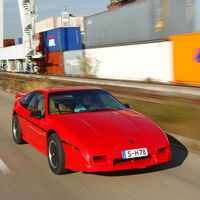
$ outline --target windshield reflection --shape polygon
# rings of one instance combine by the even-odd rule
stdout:
[[[52,93],[50,94],[48,99],[49,109],[49,114],[64,114],[72,113],[93,112],[103,111],[116,110],[120,110],[125,109],[125,106],[118,100],[109,93],[106,91],[98,89],[99,90],[82,90],[72,91],[58,92]]]

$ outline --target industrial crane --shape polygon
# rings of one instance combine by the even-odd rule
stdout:
[[[18,0],[18,4],[20,13],[22,27],[23,37],[24,52],[25,56],[26,59],[24,64],[25,68],[24,71],[26,71],[29,69],[27,68],[33,69],[32,57],[33,58],[37,56],[36,52],[35,31],[35,23],[36,19],[35,6],[35,0]]]

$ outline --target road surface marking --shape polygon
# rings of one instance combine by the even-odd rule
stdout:
[[[7,174],[11,172],[4,162],[0,159],[0,170],[3,174]]]

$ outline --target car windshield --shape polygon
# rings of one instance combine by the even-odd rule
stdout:
[[[109,93],[106,91],[98,89],[95,90],[81,90],[69,91],[50,93],[48,99],[49,114],[66,114],[70,113],[91,112],[104,111],[113,110],[120,110],[125,109],[125,106],[119,101]]]

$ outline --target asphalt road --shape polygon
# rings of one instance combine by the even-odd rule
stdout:
[[[188,151],[185,146],[174,138],[169,136],[171,144],[173,158],[171,162],[157,166],[151,167],[144,169],[105,173],[91,173],[75,172],[68,174],[59,176],[55,175],[50,171],[46,157],[28,144],[22,145],[17,145],[13,142],[11,132],[11,115],[14,99],[14,95],[0,91],[0,200],[41,200],[39,199],[58,200],[66,199],[73,200],[100,200],[127,200],[133,199],[136,200],[150,200],[165,199],[170,200],[174,199],[179,200],[197,200],[200,196],[200,154],[196,154]]]

